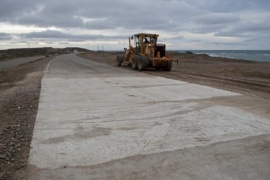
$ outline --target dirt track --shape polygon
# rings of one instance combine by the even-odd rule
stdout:
[[[249,61],[237,60],[222,58],[218,58],[210,57],[206,55],[201,55],[181,53],[172,53],[172,55],[175,59],[179,59],[179,64],[174,63],[173,68],[171,72],[156,71],[149,69],[147,73],[168,78],[190,82],[209,86],[231,91],[251,96],[260,97],[267,99],[270,99],[270,63],[264,62],[257,62]],[[109,64],[115,66],[116,53],[97,53],[94,52],[90,53],[86,53],[81,56],[95,61]],[[124,68],[130,68],[126,65],[123,65]]]

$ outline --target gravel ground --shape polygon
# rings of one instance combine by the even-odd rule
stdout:
[[[20,65],[19,66],[6,69],[4,71],[0,71],[0,179],[13,179],[17,171],[26,167],[32,137],[33,129],[38,107],[39,97],[41,84],[41,80],[43,73],[43,69],[52,58],[46,58]]]

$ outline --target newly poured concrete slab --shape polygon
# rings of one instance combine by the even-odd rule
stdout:
[[[29,164],[39,170],[28,177],[36,179],[48,178],[45,172],[51,173],[50,179],[67,178],[71,175],[64,169],[77,170],[72,172],[74,176],[83,179],[100,178],[105,179],[102,168],[100,168],[100,173],[96,171],[86,175],[89,169],[101,164],[120,161],[125,158],[169,152],[174,152],[188,148],[194,148],[206,146],[216,143],[224,142],[266,134],[270,133],[270,123],[269,118],[243,110],[244,109],[218,103],[215,99],[220,98],[238,98],[243,95],[209,87],[164,78],[112,67],[78,58],[74,55],[66,55],[54,59],[42,81],[42,88],[38,113],[36,121],[29,159]],[[164,170],[164,174],[169,173]]]

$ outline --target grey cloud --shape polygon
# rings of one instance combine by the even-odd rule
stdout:
[[[162,38],[161,36],[160,40],[165,41],[179,41],[185,39],[185,37],[183,36],[174,36],[176,37],[166,38]]]
[[[49,0],[35,0],[37,1],[24,0],[23,2],[14,0],[3,0],[0,2],[1,12],[0,21],[6,21],[28,25],[34,25],[42,27],[49,27],[51,26],[65,28],[76,28],[74,27],[93,29],[114,29],[119,28],[132,29],[136,28],[153,30],[158,29],[167,30],[176,30],[187,29],[183,26],[193,23],[193,24],[200,23],[207,24],[211,30],[211,25],[219,23],[230,23],[240,20],[236,15],[224,13],[216,13],[216,9],[221,9],[220,12],[224,11],[228,11],[229,7],[232,9],[240,8],[240,7],[244,8],[252,2],[243,0],[237,1],[230,0],[226,1],[216,0],[207,0],[202,2],[197,0],[170,1],[160,0],[149,0],[142,2],[143,6],[141,6],[139,1],[105,0],[94,1],[82,0],[76,1],[66,0],[65,2]],[[84,22],[82,18],[97,19],[105,19],[96,21]],[[195,27],[200,29],[200,26]],[[256,4],[260,3],[251,3]]]
[[[63,4],[63,2],[49,0],[45,1],[30,1],[26,0],[23,5],[19,2],[20,8],[18,8],[15,0],[8,1],[4,0],[4,2],[0,2],[3,11],[0,20],[27,25],[36,25],[42,27],[48,27],[52,26],[59,27],[79,27],[93,29],[113,29],[121,27],[128,29],[139,28],[143,28],[154,29],[159,28],[163,29],[176,27],[179,21],[186,19],[190,14],[196,14],[197,9],[182,1],[161,1],[159,2],[151,0],[145,1],[143,6],[138,6],[139,2],[129,0],[125,1],[118,0],[110,1],[109,0],[89,1],[85,0],[77,1],[66,0]],[[79,17],[84,18],[100,19],[104,18],[104,21],[85,22]],[[178,22],[177,24],[170,23],[169,19],[175,22]],[[8,7],[5,9],[2,7]]]
[[[200,15],[200,16],[195,18],[194,21],[195,19],[197,23],[210,25],[223,24],[228,24],[240,22],[241,20],[239,16],[239,15],[232,14],[228,13],[206,13],[208,14]]]
[[[103,30],[107,32],[113,31],[115,35],[119,32],[146,31],[162,31],[170,34],[170,35],[183,32],[199,34],[213,33],[217,36],[223,36],[245,38],[248,36],[262,38],[268,36],[270,27],[268,26],[270,0],[225,0],[149,0],[112,0],[100,0],[96,1],[82,0],[75,1],[71,0],[59,1],[51,0],[0,0],[0,23],[6,23],[24,25],[31,25],[44,28],[53,27],[64,29],[73,29],[75,28],[87,30]],[[58,31],[45,31],[41,32],[35,32],[27,34],[22,34],[18,37],[25,38],[47,39],[50,42],[59,39],[73,41],[81,41],[101,39],[104,40],[115,40],[124,39],[127,37],[119,36],[106,37],[101,35],[87,35],[69,34]],[[243,16],[243,14],[253,14],[262,13],[261,17],[253,21],[247,16]],[[12,37],[7,35],[0,35],[0,39],[7,38]]]
[[[248,37],[253,35],[258,36],[268,36],[270,33],[270,25],[269,23],[265,21],[261,21],[261,22],[252,23],[246,22],[240,22],[229,29],[227,30],[221,30],[215,34],[216,36],[241,37]]]
[[[121,28],[129,30],[136,29],[161,30],[177,31],[181,30],[194,31],[195,28],[197,32],[207,32],[214,28],[220,28],[215,25],[218,24],[227,24],[239,21],[239,17],[237,15],[225,13],[218,13],[214,12],[217,8],[233,6],[235,8],[240,3],[248,4],[242,0],[237,2],[230,0],[224,2],[219,0],[215,1],[207,0],[203,2],[196,0],[171,1],[159,0],[147,0],[143,2],[143,6],[139,6],[140,2],[128,0],[124,1],[120,0],[105,0],[93,1],[83,0],[75,1],[67,0],[63,2],[48,0],[43,1],[39,0],[34,1],[26,0],[22,2],[14,0],[5,0],[0,2],[1,12],[0,20],[27,25],[33,25],[41,27],[51,27],[51,26],[63,28],[81,28],[97,30],[98,29],[113,29]],[[93,19],[93,21],[84,21],[84,19]],[[193,24],[192,29],[188,28]],[[209,7],[213,8],[210,11]]]
[[[36,32],[20,34],[19,36],[24,38],[35,39],[60,39],[74,41],[82,41],[97,40],[108,39],[106,40],[113,39],[120,39],[125,37],[123,36],[112,36],[94,35],[89,35],[85,34],[81,35],[76,35],[65,33],[59,31],[51,30],[46,30],[48,31]]]
[[[12,39],[12,36],[10,34],[4,33],[0,33],[0,40],[8,40]]]
[[[191,0],[189,1],[193,4],[196,4],[198,8],[205,9],[214,12],[224,13],[240,11],[244,11],[248,9],[256,9],[269,10],[270,2],[269,0],[236,0],[238,1],[232,0],[225,0],[227,1],[221,0],[203,0],[205,1],[199,0]]]
[[[70,43],[66,42],[61,42],[58,44],[67,45]]]
[[[43,39],[46,38],[50,38],[54,39],[55,38],[60,39],[64,38],[65,39],[71,38],[72,36],[72,35],[60,32],[61,31],[48,30],[46,31],[38,32],[28,33],[22,34],[19,36],[26,38],[39,38]]]

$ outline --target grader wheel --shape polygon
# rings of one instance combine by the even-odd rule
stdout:
[[[147,69],[148,63],[147,58],[144,56],[140,56],[140,59],[138,61],[138,70],[141,71],[145,71]]]
[[[135,55],[132,59],[131,65],[133,70],[137,70],[138,68],[138,64],[139,56],[137,55]]]
[[[169,61],[165,64],[167,65],[162,68],[164,71],[171,71],[172,65],[172,61]]]
[[[122,62],[123,64],[124,59],[124,55],[120,54],[118,54],[116,60],[116,64],[117,66],[121,66]]]

